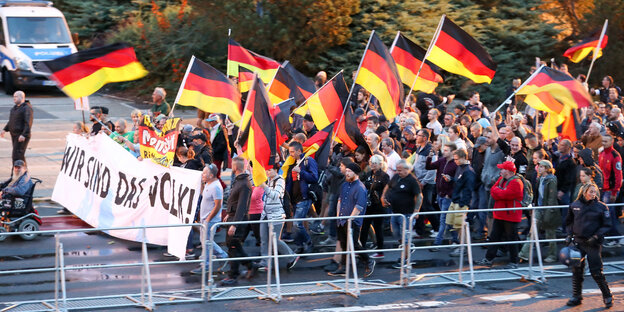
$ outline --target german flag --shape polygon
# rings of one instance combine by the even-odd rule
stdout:
[[[58,87],[66,94],[74,99],[88,96],[94,93],[107,83],[135,80],[144,77],[148,73],[145,69],[139,62],[133,48],[125,44],[117,43],[103,47],[85,50],[66,56],[49,61],[42,62],[51,74],[50,79],[56,82]]]
[[[325,170],[328,167],[331,148],[331,136],[333,135],[335,122],[332,122],[331,124],[319,131],[314,135],[306,140],[303,144],[304,157],[313,157],[317,163],[319,171]],[[282,166],[283,176],[286,176],[289,166],[295,163],[294,157],[288,156]]]
[[[176,98],[175,102],[179,105],[196,107],[204,112],[222,113],[227,115],[235,122],[241,119],[241,97],[238,90],[226,76],[211,66],[192,56],[190,63]]]
[[[388,120],[392,120],[400,111],[400,104],[404,96],[404,92],[400,77],[395,63],[387,48],[375,33],[373,32],[369,41],[368,49],[366,50],[355,82],[364,88],[377,98],[382,112]]]
[[[277,71],[273,79],[268,87],[268,95],[271,103],[275,104],[283,102],[292,97],[297,105],[298,105],[304,102],[306,99],[301,92],[298,87],[294,79],[290,75],[284,68],[280,66]]]
[[[567,106],[571,108],[576,108],[589,106],[592,102],[591,98],[585,87],[578,81],[569,75],[560,71],[542,65],[537,72],[532,75],[522,88],[516,94],[525,95],[538,94],[544,92],[549,93],[560,105],[549,100],[543,103],[545,107],[538,106],[533,108],[548,111],[556,112],[562,112],[561,105]],[[536,96],[545,99],[545,95]],[[530,106],[533,103],[527,102]]]
[[[283,102],[273,106],[271,113],[272,116],[275,121],[277,133],[277,146],[279,146],[288,140],[291,133],[290,113],[296,106],[295,100],[291,98]]]
[[[239,92],[242,93],[248,92],[250,89],[253,81],[254,73],[251,71],[245,68],[239,68],[238,77],[238,84]]]
[[[581,138],[582,134],[580,119],[577,109],[573,109],[569,107],[565,107],[561,113],[548,113],[547,117],[542,125],[542,134],[545,140],[558,138],[565,139],[569,139],[574,142]]]
[[[299,90],[307,100],[310,96],[317,91],[313,80],[303,74],[296,69],[292,64],[286,61],[281,65],[290,75],[294,80]]]
[[[253,72],[256,72],[265,83],[269,83],[275,74],[280,64],[279,62],[246,49],[234,40],[229,39],[228,50],[228,75],[238,77],[239,67],[245,68]]]
[[[341,71],[329,81],[305,102],[308,107],[315,124],[319,128],[324,128],[333,122],[341,119],[344,110],[345,113],[343,120],[335,130],[336,136],[336,141],[345,144],[354,151],[358,145],[366,145],[366,142],[358,127],[350,107],[345,108],[347,99],[349,93]]]
[[[444,81],[439,67],[426,60],[423,65],[421,61],[425,58],[426,50],[422,48],[398,32],[393,45],[390,50],[391,55],[395,61],[400,77],[403,83],[414,90],[419,90],[428,93],[433,93],[438,84]],[[422,68],[415,84],[414,80],[422,64]]]
[[[595,32],[592,36],[583,40],[578,44],[570,48],[564,52],[563,56],[568,57],[573,63],[578,63],[586,57],[595,50],[599,43],[600,39],[600,32]],[[605,35],[601,43],[597,53],[596,58],[602,57],[602,51],[606,46],[608,41],[608,37],[609,36]]]
[[[466,77],[477,83],[491,83],[496,71],[497,65],[483,47],[478,42],[462,29],[443,15],[441,29],[427,58],[430,61],[446,71]]]
[[[276,129],[274,121],[271,116],[267,103],[268,99],[265,87],[259,77],[256,77],[250,91],[248,100],[249,104],[254,106],[254,113],[246,130],[247,138],[248,136],[246,153],[249,159],[252,163],[252,174],[254,185],[259,186],[267,180],[266,171],[274,165],[277,153],[276,142]]]

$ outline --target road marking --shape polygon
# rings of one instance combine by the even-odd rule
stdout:
[[[380,311],[397,310],[408,309],[429,308],[433,308],[443,306],[451,303],[444,301],[424,301],[422,302],[401,303],[391,304],[386,304],[371,306],[360,306],[344,307],[324,308],[309,310],[305,310],[289,311],[292,312],[349,312],[372,311]]]
[[[585,289],[584,291],[583,289],[583,294],[601,294],[601,291],[598,289]],[[614,288],[610,288],[611,293],[624,292],[624,287],[612,287]]]
[[[516,301],[530,299],[531,295],[524,293],[520,293],[522,294],[501,295],[497,296],[490,296],[480,297],[481,299],[498,302],[509,301]]]

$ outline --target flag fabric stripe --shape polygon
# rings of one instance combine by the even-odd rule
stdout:
[[[347,107],[345,110],[345,115],[339,129],[337,129],[337,136],[343,144],[347,145],[350,149],[354,151],[359,146],[369,147],[359,128],[356,121],[351,107]]]
[[[589,55],[589,53],[593,52],[598,45],[600,35],[584,39],[582,42],[570,48],[564,52],[563,56],[568,57],[573,63],[578,63],[582,60]],[[601,46],[598,50],[597,58],[602,57],[602,51],[606,46],[608,42],[608,37],[606,34],[601,42]]]
[[[342,114],[343,108],[348,96],[348,91],[342,73],[338,73],[331,81],[327,83],[315,94],[308,99],[306,103],[317,128],[324,128],[332,122],[339,119]]]
[[[244,68],[240,68],[239,71],[239,76],[238,85],[240,93],[248,92],[250,90],[253,80],[254,74],[251,72]]]
[[[253,72],[257,72],[258,74],[265,83],[269,83],[280,65],[279,62],[246,49],[230,38],[228,46],[228,75],[233,76],[238,76],[239,66],[248,69]]]
[[[137,62],[133,62],[118,68],[109,68],[103,67],[89,75],[80,79],[61,88],[61,90],[71,97],[76,98],[84,97],[92,94],[98,90],[107,83],[125,81],[138,79],[142,77],[147,73],[141,64]]]
[[[356,83],[363,87],[378,99],[382,112],[388,120],[392,120],[400,111],[400,104],[404,96],[404,92],[400,77],[395,63],[387,48],[374,32],[369,43],[368,48],[365,52],[362,63],[356,78]]]
[[[277,136],[277,147],[288,140],[289,135],[291,131],[290,114],[291,110],[297,105],[292,98],[285,101],[276,105],[272,109],[271,114],[274,120],[275,120]]]
[[[83,62],[74,64],[66,67],[53,73],[58,82],[65,86],[84,78],[90,76],[103,68],[122,68],[134,63],[139,64],[132,48],[124,48],[124,49],[108,53],[98,58],[83,61]],[[65,63],[67,62],[63,61],[61,62]]]
[[[271,103],[276,104],[284,101],[288,99],[290,95],[290,89],[280,81],[276,79],[274,79],[271,84],[268,93]]]
[[[582,84],[567,74],[548,67],[542,67],[537,75],[520,90],[516,94],[532,94],[540,92],[549,92],[558,101],[573,108],[584,107],[591,105],[592,101],[590,95]]]
[[[538,92],[534,94],[528,94],[525,99],[524,102],[536,110],[549,112],[560,113],[564,109],[564,105],[558,101],[547,92]]]
[[[89,49],[49,61],[41,62],[51,74],[50,79],[55,81],[60,89],[74,99],[90,95],[98,90],[107,83],[134,80],[144,77],[148,73],[145,69],[139,62],[133,48],[126,45],[118,43],[99,48]]]
[[[295,102],[299,104],[303,103],[306,99],[298,87],[295,81],[283,67],[279,67],[268,89],[269,96],[271,103],[276,104],[284,101],[290,98],[294,98]]]
[[[65,56],[55,59],[52,61],[46,61],[45,64],[52,72],[58,72],[69,67],[82,63],[107,56],[113,52],[115,57],[131,55],[136,59],[134,49],[126,44],[120,43],[113,44],[101,47],[84,50]]]
[[[275,124],[271,116],[268,105],[268,96],[262,81],[258,77],[254,79],[253,92],[253,97],[254,113],[249,125],[249,135],[247,153],[252,164],[252,175],[255,186],[259,186],[267,180],[266,171],[271,168],[275,161],[276,149],[276,131]]]
[[[226,114],[235,122],[241,119],[241,108],[240,110],[241,97],[239,92],[226,76],[211,66],[195,58],[188,73],[185,77],[179,99],[177,104],[185,106],[193,106],[207,112],[222,113]]]
[[[396,63],[402,82],[406,85],[411,87],[414,82],[414,78],[421,67],[421,63],[425,56],[426,50],[417,45],[406,37],[399,33],[394,47],[391,53]],[[433,92],[432,86],[435,84],[434,88],[439,83],[444,82],[439,67],[426,60],[419,74],[419,80],[414,86],[414,90],[422,90],[428,93]]]
[[[283,67],[293,79],[296,84],[303,95],[306,99],[316,92],[316,88],[313,80],[304,75],[300,72],[290,63],[286,63]]]
[[[330,141],[331,141],[330,136],[333,135],[335,122],[333,122],[309,138],[302,144],[303,148],[304,157],[313,157],[317,162],[318,169],[322,170],[326,169],[329,161]],[[282,166],[283,177],[285,178],[287,174],[289,166],[295,163],[294,157],[288,156]]]
[[[462,29],[447,18],[444,18],[443,24],[437,38],[435,43],[430,52],[427,59],[441,68],[453,73],[464,76],[472,80],[476,83],[490,83],[494,76],[497,66],[485,49],[473,38]]]

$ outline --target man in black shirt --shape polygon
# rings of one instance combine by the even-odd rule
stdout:
[[[391,206],[393,213],[404,215],[408,223],[411,214],[419,211],[422,203],[423,197],[420,186],[417,180],[411,172],[412,168],[403,158],[396,164],[396,174],[391,178],[382,195],[382,204],[385,206]],[[391,227],[393,236],[401,242],[405,248],[408,248],[407,244],[402,241],[401,233],[404,233],[403,224],[403,218],[394,215],[391,219]],[[401,267],[400,259],[394,266]]]
[[[18,160],[25,160],[25,152],[31,136],[31,131],[33,119],[33,112],[32,107],[29,102],[25,100],[25,95],[23,91],[16,91],[13,96],[13,98],[15,105],[11,108],[8,122],[0,133],[0,137],[4,137],[5,132],[9,132],[11,136],[13,149],[12,152],[12,163]]]

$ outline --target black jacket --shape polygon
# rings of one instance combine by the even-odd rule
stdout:
[[[595,199],[588,202],[585,199],[581,198],[579,200],[575,201],[571,204],[567,215],[565,224],[566,224],[567,233],[581,238],[588,239],[595,235],[601,243],[604,238],[604,236],[611,228],[611,218],[609,208],[603,203]]]
[[[213,156],[214,160],[218,160],[223,161],[227,159],[227,151],[228,153],[227,144],[228,144],[226,139],[225,136],[223,127],[220,127],[214,139],[211,143],[213,151]]]
[[[28,100],[20,105],[15,105],[11,108],[8,123],[4,126],[4,131],[8,132],[12,135],[21,135],[25,137],[30,137],[33,120],[33,110],[31,105]]]
[[[245,221],[248,219],[248,212],[252,190],[251,183],[249,179],[249,174],[243,173],[236,176],[232,182],[227,205],[228,222]]]
[[[558,184],[558,191],[561,191],[565,193],[570,193],[574,190],[576,174],[576,162],[571,155],[560,156],[558,163],[555,167],[555,174],[557,178]]]

